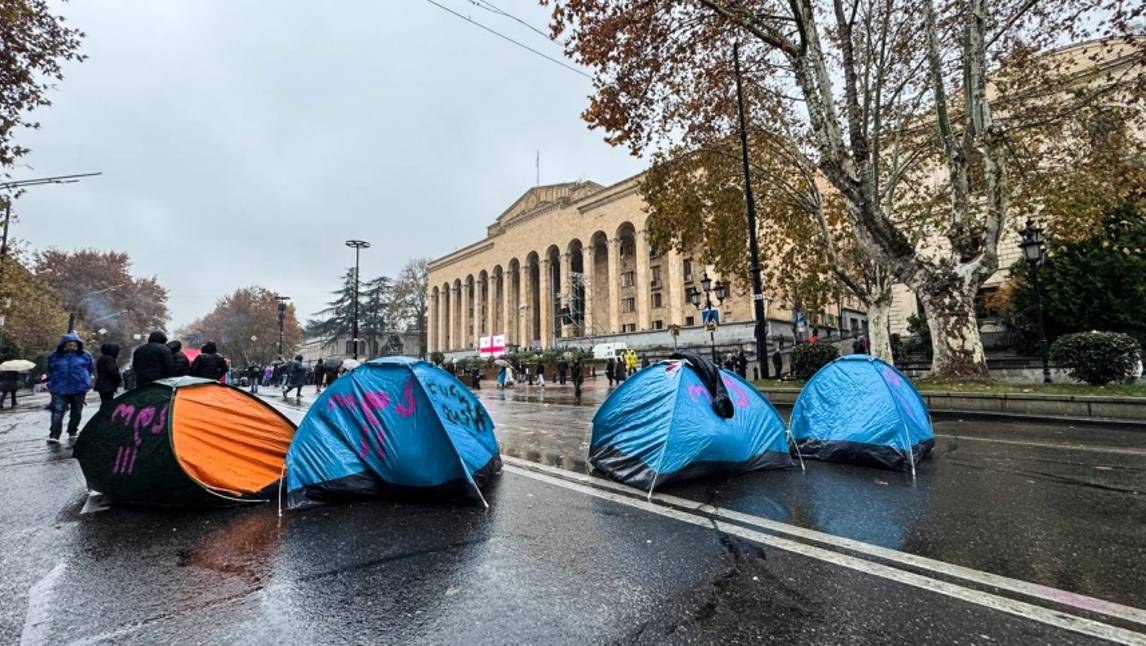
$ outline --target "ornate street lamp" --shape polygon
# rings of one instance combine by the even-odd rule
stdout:
[[[1033,221],[1028,217],[1025,226],[1020,232],[1022,239],[1019,245],[1031,270],[1031,279],[1035,294],[1036,314],[1041,353],[1043,377],[1044,383],[1052,383],[1049,367],[1048,348],[1045,333],[1041,302],[1041,289],[1038,276],[1039,265],[1045,256],[1045,245],[1041,238],[1042,229],[1034,225]]]
[[[704,306],[702,310],[701,305],[701,291],[694,286],[690,286],[687,293],[689,300],[697,310],[707,311],[716,309],[711,299],[715,296],[716,306],[721,305],[727,294],[727,286],[717,279],[714,286],[712,280],[705,271],[700,281],[704,295]],[[710,330],[710,342],[713,362],[719,366],[714,337],[714,330]]]

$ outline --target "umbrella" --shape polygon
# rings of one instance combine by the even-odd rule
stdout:
[[[35,368],[36,364],[31,361],[20,359],[16,359],[0,363],[0,371],[4,371],[27,372]]]
[[[496,359],[494,362],[495,365],[501,367],[510,367],[510,363],[507,361],[503,359]]]

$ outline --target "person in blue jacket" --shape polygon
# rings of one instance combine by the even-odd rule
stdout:
[[[91,354],[84,350],[80,337],[74,332],[70,332],[62,337],[54,353],[49,356],[48,365],[51,419],[48,444],[59,444],[64,414],[69,411],[68,429],[69,443],[74,442],[78,431],[87,392],[91,389],[95,365]]]

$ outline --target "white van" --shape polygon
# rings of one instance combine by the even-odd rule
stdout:
[[[615,358],[627,352],[627,344],[623,342],[605,343],[594,345],[592,349],[593,358],[596,360],[606,360],[611,358]]]

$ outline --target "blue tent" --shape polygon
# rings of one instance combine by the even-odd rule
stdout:
[[[594,418],[589,460],[597,468],[615,480],[652,492],[656,486],[693,477],[720,474],[730,475],[765,468],[792,466],[785,423],[775,409],[761,393],[734,373],[721,370],[721,377],[733,405],[734,416],[725,420],[714,412],[710,393],[695,370],[684,361],[665,361],[641,370],[624,382],[601,406]]]
[[[791,418],[791,430],[801,455],[828,461],[847,462],[914,471],[915,463],[927,456],[935,441],[928,412],[922,397],[908,379],[894,367],[877,358],[856,354],[837,359],[820,369],[804,387],[794,407]]]
[[[300,425],[286,457],[288,507],[296,508],[338,497],[374,495],[391,490],[453,494],[464,493],[485,502],[479,487],[500,470],[501,460],[490,417],[478,399],[452,375],[424,361],[406,358],[386,358],[370,361],[343,375],[314,402]]]

